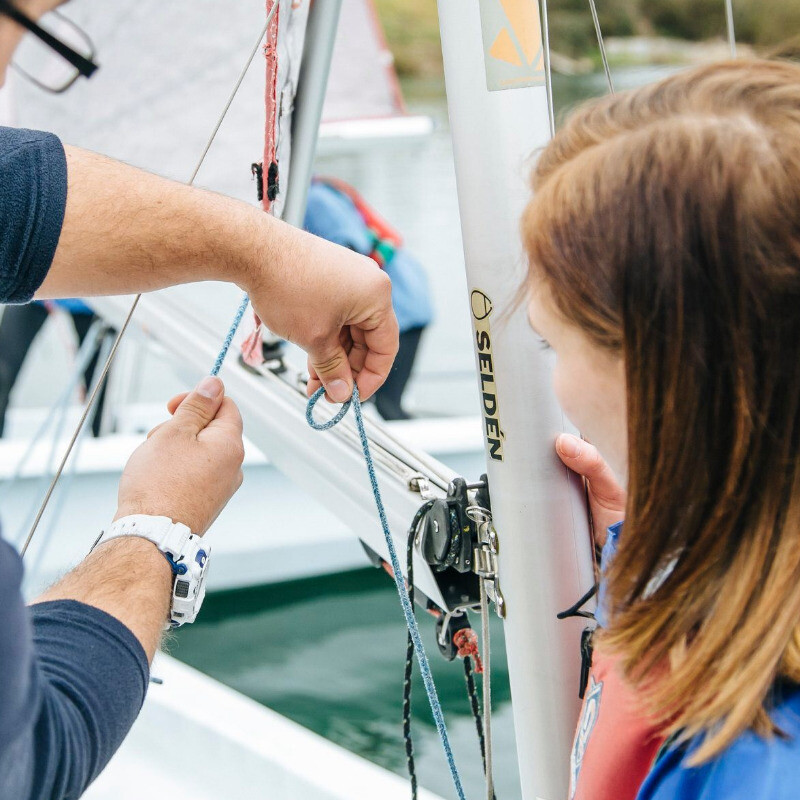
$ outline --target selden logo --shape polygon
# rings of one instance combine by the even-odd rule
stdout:
[[[491,335],[489,318],[493,310],[493,305],[489,297],[483,292],[477,289],[472,291],[470,300],[475,330],[480,382],[480,390],[487,448],[489,456],[494,460],[503,461],[503,441],[505,437],[500,424],[496,383],[495,382]]]
[[[480,0],[481,22],[484,48],[487,88],[491,91],[541,85],[544,81],[544,56],[538,4],[537,0]]]

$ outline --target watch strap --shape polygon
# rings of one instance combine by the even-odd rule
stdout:
[[[181,523],[176,523],[168,517],[164,516],[138,515],[129,515],[116,520],[98,539],[95,545],[126,536],[134,536],[146,539],[153,543],[165,554],[175,570],[175,561],[183,554],[189,538],[192,534],[190,529]]]

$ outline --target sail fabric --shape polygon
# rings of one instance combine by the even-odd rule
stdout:
[[[405,108],[399,83],[394,68],[393,56],[386,43],[373,0],[343,0],[339,28],[333,54],[329,83],[323,110],[323,120],[327,122],[376,117],[385,117],[405,114]]]

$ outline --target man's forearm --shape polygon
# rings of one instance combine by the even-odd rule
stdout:
[[[102,544],[61,580],[33,602],[37,603],[55,600],[76,600],[103,610],[123,623],[140,640],[150,662],[158,647],[169,610],[172,582],[172,570],[162,553],[149,541],[135,537],[125,537]]]
[[[68,190],[64,223],[52,267],[36,296],[40,298],[131,293],[156,290],[171,285],[202,280],[228,280],[249,289],[255,266],[280,273],[281,254],[285,252],[286,226],[251,205],[209,192],[191,188],[90,152],[67,146]]]

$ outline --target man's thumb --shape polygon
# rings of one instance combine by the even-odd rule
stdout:
[[[352,392],[352,374],[348,358],[344,348],[337,344],[335,348],[327,351],[321,356],[317,353],[309,353],[309,360],[312,368],[325,388],[327,396],[336,403],[343,403],[350,399]]]
[[[220,378],[209,376],[203,379],[192,392],[187,395],[174,412],[173,420],[180,426],[191,430],[196,434],[203,430],[215,417],[221,405],[224,395],[224,386]]]

